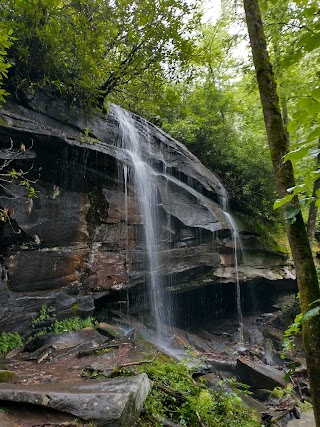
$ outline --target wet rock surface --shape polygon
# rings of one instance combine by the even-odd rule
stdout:
[[[184,358],[196,366],[194,378],[202,377],[207,381],[207,385],[216,389],[228,387],[232,390],[233,382],[229,382],[230,378],[234,378],[249,385],[252,396],[240,395],[244,402],[256,410],[267,420],[276,420],[274,425],[285,427],[289,421],[300,415],[296,407],[301,398],[308,400],[302,386],[306,380],[305,375],[298,372],[291,377],[295,386],[290,394],[276,397],[272,392],[273,386],[281,383],[287,369],[285,365],[277,365],[270,359],[267,365],[263,330],[276,322],[277,317],[281,316],[282,311],[244,318],[245,343],[238,343],[239,332],[237,322],[231,319],[205,325],[201,330],[187,331],[172,327],[166,343],[162,342],[162,348],[155,345],[157,338],[152,330],[135,318],[116,311],[109,313],[109,321],[100,323],[96,330],[86,328],[81,331],[46,337],[33,352],[19,351],[14,355],[0,362],[1,369],[9,370],[15,374],[14,384],[6,384],[2,387],[0,407],[4,408],[6,412],[0,414],[1,427],[67,426],[71,426],[76,415],[81,426],[85,426],[86,420],[100,420],[92,410],[94,402],[101,418],[105,416],[104,407],[114,405],[114,409],[110,410],[109,414],[120,413],[118,398],[113,392],[122,389],[121,394],[126,395],[123,384],[144,390],[148,389],[148,381],[139,379],[135,386],[126,378],[108,383],[108,378],[116,374],[120,368],[133,368],[156,360],[160,352],[180,360]],[[263,385],[250,382],[253,375],[245,373],[240,378],[237,374],[237,360],[254,367],[254,377],[258,371],[263,371]],[[274,382],[274,376],[268,374],[276,370],[279,382]],[[13,407],[8,400],[21,402]],[[128,424],[109,424],[134,426],[134,423]],[[101,333],[107,331],[107,335]]]
[[[11,166],[30,171],[29,175],[39,196],[25,204],[21,187],[12,185],[9,189],[19,197],[10,201],[10,208],[15,212],[11,222],[1,225],[0,327],[5,331],[18,330],[23,332],[30,328],[30,322],[43,304],[54,307],[56,316],[62,318],[75,314],[84,316],[92,313],[97,300],[103,297],[103,304],[113,304],[130,294],[128,304],[134,310],[134,305],[144,299],[140,297],[148,275],[142,225],[144,220],[138,205],[136,190],[130,181],[125,189],[124,170],[132,170],[132,160],[126,151],[118,146],[119,124],[112,111],[105,115],[94,113],[90,116],[44,93],[39,93],[31,99],[29,108],[9,102],[0,111],[0,159],[7,159],[11,138],[16,152],[22,142],[27,149]],[[221,200],[225,195],[225,190],[217,177],[207,169],[181,144],[145,120],[133,116],[141,139],[141,154],[151,167],[159,222],[160,241],[156,251],[159,257],[159,275],[163,279],[167,295],[178,295],[208,288],[213,295],[217,284],[235,284],[233,247],[229,224],[221,208]],[[294,275],[285,255],[266,250],[257,234],[244,228],[242,232],[246,249],[251,255],[240,269],[240,280],[246,283],[261,279],[280,288],[289,283],[294,287]],[[177,305],[183,306],[185,302],[177,297]],[[137,305],[137,311],[144,307]]]

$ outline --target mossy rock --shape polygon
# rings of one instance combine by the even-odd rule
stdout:
[[[114,325],[109,324],[105,322],[101,322],[97,325],[96,329],[99,333],[109,338],[109,339],[113,339],[125,336],[125,332],[120,328]]]
[[[15,372],[7,370],[0,370],[0,383],[13,383],[15,380],[17,376]]]

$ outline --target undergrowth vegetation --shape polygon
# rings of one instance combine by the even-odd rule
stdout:
[[[32,320],[32,327],[38,331],[31,336],[33,337],[43,335],[47,333],[52,332],[57,335],[64,332],[74,332],[82,329],[88,327],[93,328],[99,323],[94,317],[90,316],[83,319],[78,316],[74,316],[61,320],[57,320],[51,313],[52,310],[50,306],[43,305],[40,309],[38,316]]]
[[[17,332],[2,332],[0,335],[0,357],[4,356],[14,349],[23,345],[23,340],[19,333]]]
[[[94,317],[90,316],[83,319],[77,316],[73,316],[62,320],[58,320],[50,314],[51,308],[45,305],[43,305],[40,309],[37,317],[33,318],[31,322],[32,326],[36,331],[29,337],[28,342],[36,337],[52,332],[57,335],[64,332],[75,332],[87,327],[93,328],[99,323]],[[4,357],[8,353],[16,348],[24,345],[24,338],[17,332],[0,332],[0,357]],[[43,325],[46,321],[48,325]]]
[[[192,377],[194,368],[189,367],[187,363],[180,363],[162,356],[150,363],[144,363],[134,368],[118,371],[117,375],[120,376],[145,372],[152,381],[152,388],[145,403],[138,425],[142,427],[156,427],[170,424],[164,424],[164,420],[183,426],[194,427],[200,427],[204,426],[211,427],[259,427],[260,425],[256,415],[251,409],[244,407],[238,395],[222,384],[215,390],[207,387],[205,381],[196,382]]]

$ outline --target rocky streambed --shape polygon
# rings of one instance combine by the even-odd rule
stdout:
[[[239,392],[244,404],[256,410],[264,426],[285,426],[298,421],[310,398],[303,357],[297,352],[295,362],[299,365],[295,373],[285,379],[285,374],[289,368],[289,359],[284,363],[280,356],[279,340],[282,334],[279,326],[283,320],[282,311],[277,312],[245,318],[246,343],[239,343],[237,322],[230,320],[205,327],[196,331],[188,331],[172,328],[172,336],[162,348],[154,344],[156,338],[153,332],[140,322],[119,312],[113,312],[107,322],[102,322],[95,328],[85,328],[76,332],[64,332],[58,335],[51,334],[36,338],[23,349],[14,350],[0,361],[2,383],[0,390],[0,426],[7,427],[129,426],[139,425],[139,417],[152,384],[145,373],[127,377],[116,377],[120,371],[151,363],[162,354],[177,359],[192,355],[190,363],[198,363],[193,378],[204,378],[208,387],[235,387],[227,380],[233,377],[238,381],[247,384],[252,394]]]

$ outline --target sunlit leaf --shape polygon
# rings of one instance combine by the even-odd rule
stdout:
[[[310,52],[320,47],[320,34],[318,33],[315,34],[314,33],[310,40],[306,43],[305,48],[308,52]]]
[[[289,160],[294,161],[299,160],[306,156],[307,155],[309,151],[309,147],[303,146],[291,151],[284,156],[284,162],[285,162]]]
[[[320,126],[316,127],[307,137],[307,141],[309,142],[310,140],[310,142],[319,137],[320,135]],[[320,113],[318,114],[319,116],[320,114]],[[318,119],[319,121],[319,118]]]
[[[305,184],[300,184],[298,185],[297,185],[293,187],[288,188],[287,191],[289,193],[295,195],[299,193],[300,192],[305,189]]]
[[[298,101],[298,105],[301,109],[306,110],[307,110],[309,114],[313,113],[317,113],[320,112],[320,102],[317,101],[310,97],[303,97],[305,98],[300,98]]]
[[[286,56],[281,62],[281,66],[285,68],[293,65],[299,61],[303,56],[303,52],[300,48],[299,50]]]
[[[299,126],[298,121],[294,120],[292,120],[288,123],[287,128],[288,132],[291,133],[296,131]]]
[[[288,194],[288,195],[280,199],[278,199],[274,202],[273,209],[277,209],[281,207],[292,200],[294,196],[294,194]]]
[[[311,95],[312,97],[318,99],[316,100],[320,100],[320,86],[319,88],[313,89],[311,93]]]

